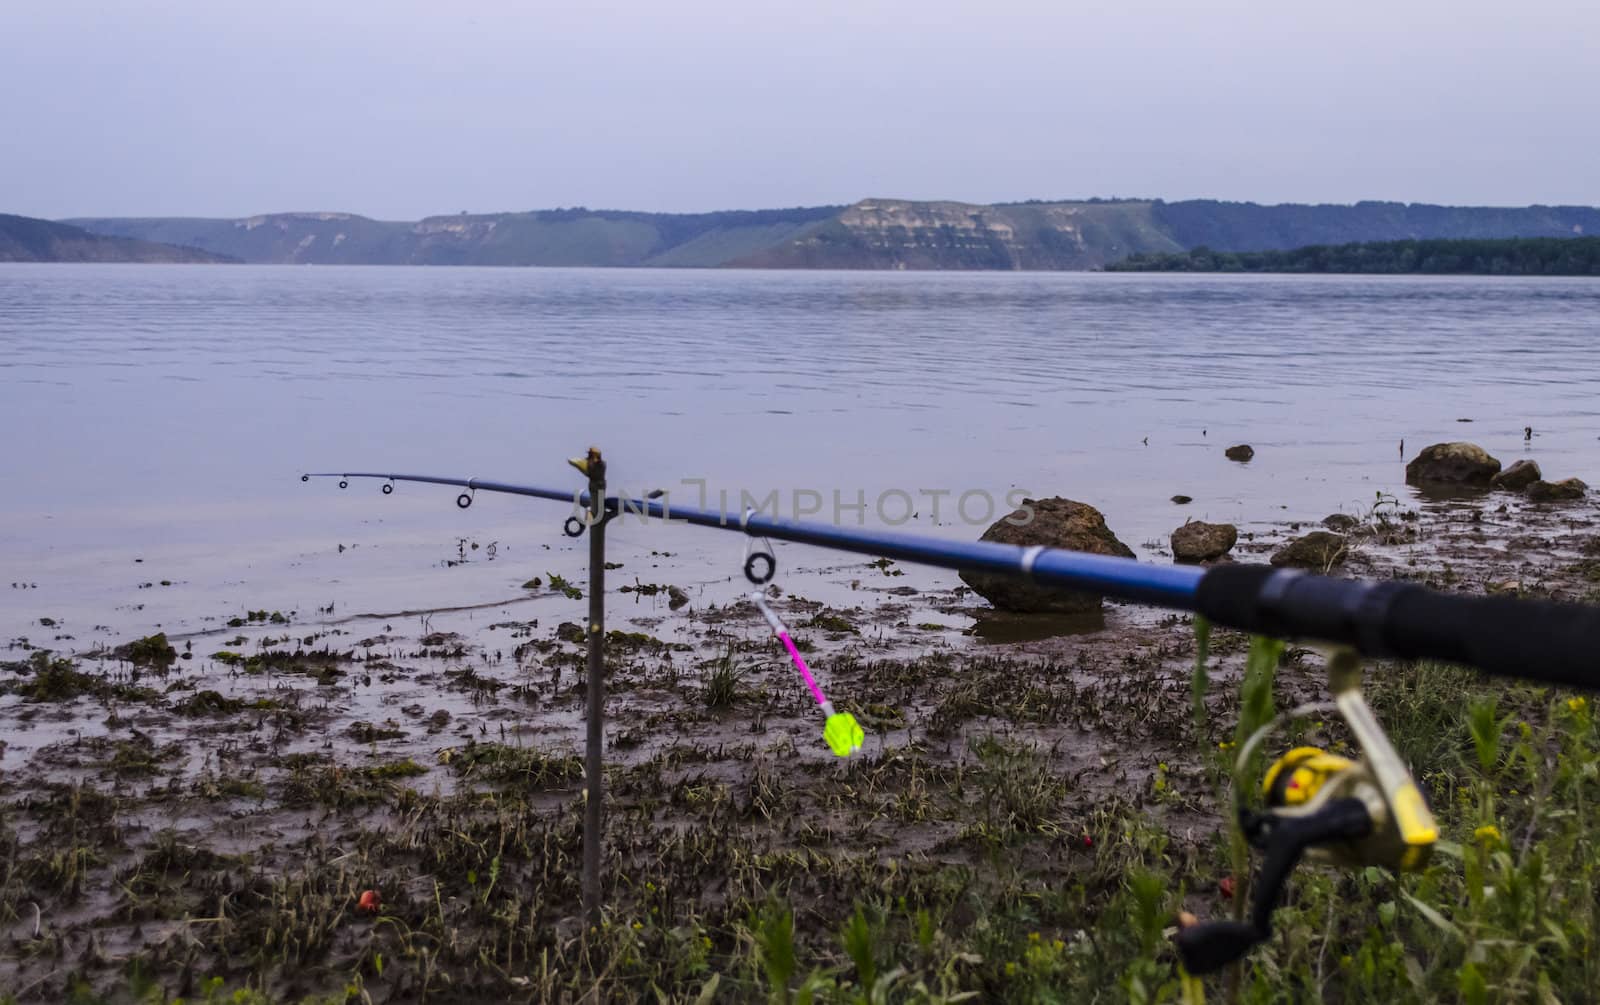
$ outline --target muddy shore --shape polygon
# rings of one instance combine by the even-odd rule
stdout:
[[[0,652],[0,1000],[160,1001],[220,987],[260,989],[271,1000],[455,1001],[665,997],[694,999],[716,974],[720,1001],[757,997],[749,961],[754,911],[778,898],[793,907],[796,942],[841,958],[835,933],[866,895],[885,905],[947,905],[940,931],[970,934],[985,923],[967,904],[1002,890],[1026,900],[1072,895],[1051,917],[1105,910],[1130,863],[1158,842],[1166,856],[1197,863],[1217,854],[1223,806],[1193,751],[1227,741],[1248,638],[1225,630],[1212,635],[1209,735],[1199,735],[1189,705],[1195,629],[1189,617],[1113,603],[1087,621],[998,616],[967,590],[898,587],[894,563],[863,564],[851,582],[860,604],[831,606],[786,594],[777,602],[835,701],[867,728],[864,751],[842,763],[824,748],[816,709],[754,609],[736,596],[684,595],[618,577],[608,681],[607,931],[585,940],[577,918],[582,776],[582,601],[572,596],[570,621],[484,619],[473,611],[415,612],[392,618],[263,610],[147,650],[53,651],[54,623]],[[1497,492],[1448,500],[1411,500],[1362,518],[1338,574],[1415,580],[1447,591],[1600,600],[1600,509],[1592,501],[1543,507]],[[1279,707],[1321,696],[1320,662],[1311,650],[1291,649],[1279,675]],[[993,991],[1006,974],[996,957],[950,965],[954,986]],[[1309,527],[1286,525],[1240,539],[1234,558],[1255,562]],[[1215,909],[1202,890],[1185,901],[1201,914]],[[1331,743],[1337,729],[1312,727],[1305,740]],[[1049,936],[1071,945],[1071,926],[1056,924]]]

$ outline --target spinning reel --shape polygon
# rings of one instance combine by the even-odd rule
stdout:
[[[1303,857],[1338,866],[1380,866],[1396,871],[1415,871],[1425,865],[1438,836],[1436,824],[1415,782],[1362,696],[1360,660],[1353,650],[1340,647],[1329,656],[1330,683],[1336,705],[1355,738],[1364,758],[1354,761],[1311,747],[1296,748],[1279,758],[1265,773],[1261,786],[1266,808],[1259,812],[1240,807],[1240,826],[1250,843],[1265,855],[1253,888],[1249,920],[1200,922],[1180,929],[1174,941],[1183,965],[1190,974],[1210,974],[1239,959],[1271,935],[1271,918],[1291,873]],[[1252,737],[1239,756],[1242,764],[1267,732],[1265,728]]]

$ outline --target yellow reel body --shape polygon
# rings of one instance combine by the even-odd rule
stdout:
[[[1275,807],[1289,807],[1302,805],[1312,800],[1330,778],[1355,767],[1354,762],[1314,747],[1297,747],[1283,755],[1269,767],[1263,778],[1262,794],[1268,804]]]

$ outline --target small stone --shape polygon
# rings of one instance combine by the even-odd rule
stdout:
[[[1531,483],[1527,489],[1528,500],[1537,503],[1578,501],[1583,498],[1588,488],[1584,482],[1576,478],[1569,478],[1562,481],[1552,483],[1541,480]]]
[[[1335,513],[1324,518],[1321,522],[1324,527],[1335,532],[1346,533],[1353,530],[1360,525],[1360,521],[1351,515],[1340,513]]]
[[[1342,536],[1328,531],[1315,531],[1290,541],[1273,554],[1270,559],[1272,565],[1302,568],[1323,571],[1343,563],[1348,554],[1346,539]]]
[[[1522,458],[1490,478],[1490,487],[1511,491],[1522,491],[1535,482],[1542,480],[1542,471],[1536,462]]]
[[[1192,502],[1192,497],[1182,494],[1178,494],[1171,497],[1171,502],[1178,505],[1186,505]]]
[[[1442,484],[1487,486],[1492,476],[1501,471],[1501,463],[1476,444],[1464,442],[1453,442],[1429,445],[1422,450],[1406,467],[1406,480],[1408,484]]]
[[[1175,561],[1182,563],[1196,563],[1214,560],[1226,554],[1236,543],[1238,535],[1237,528],[1230,524],[1215,524],[1191,520],[1171,533],[1171,545]]]
[[[1253,457],[1255,452],[1251,446],[1247,444],[1241,444],[1228,447],[1225,451],[1225,458],[1240,462],[1249,462]]]

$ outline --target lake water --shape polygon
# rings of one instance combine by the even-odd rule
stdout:
[[[607,453],[614,487],[699,502],[695,479],[731,500],[778,491],[787,515],[797,488],[853,503],[861,492],[872,524],[879,494],[898,489],[919,502],[907,529],[968,538],[981,533],[952,510],[969,490],[968,517],[1009,491],[1068,496],[1100,507],[1115,533],[1148,558],[1185,517],[1257,524],[1360,511],[1378,491],[1404,493],[1402,456],[1439,439],[1473,439],[1505,461],[1533,455],[1550,476],[1600,481],[1600,286],[1587,280],[1034,274],[927,274],[467,269],[0,265],[0,636],[81,648],[162,627],[174,633],[211,629],[247,609],[386,613],[511,600],[531,575],[581,573],[583,549],[560,535],[563,506],[487,496],[458,511],[453,490],[405,485],[384,497],[375,483],[300,483],[302,470],[391,470],[577,486],[563,460],[596,443]],[[702,604],[734,599],[742,545],[734,534],[623,524],[611,536],[620,579],[690,585]],[[863,574],[859,559],[785,546],[779,581],[792,591],[822,595]],[[524,602],[530,611],[581,621],[581,605],[548,595]],[[1222,449],[1242,441],[1257,449],[1248,466],[1225,461]],[[901,583],[949,584],[953,574],[914,571]]]

